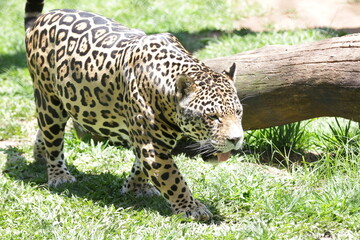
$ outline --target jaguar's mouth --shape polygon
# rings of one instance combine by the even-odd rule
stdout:
[[[217,158],[218,162],[223,162],[228,160],[230,156],[230,151],[228,152],[223,153],[221,152],[217,153]]]
[[[227,161],[230,157],[231,153],[230,151],[225,153],[217,151],[217,152],[210,154],[203,154],[202,157],[204,161],[209,162],[216,163],[223,162]]]
[[[205,140],[207,141],[203,141],[195,142],[190,144],[185,147],[187,153],[193,156],[197,155],[197,154],[201,155],[204,161],[209,162],[222,162],[226,161],[230,158],[231,150],[234,150],[229,148],[225,149],[219,149],[214,146],[209,140]]]

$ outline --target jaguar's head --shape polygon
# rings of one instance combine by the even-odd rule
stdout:
[[[240,103],[234,83],[236,66],[233,64],[229,72],[224,71],[221,75],[210,70],[206,71],[197,71],[191,72],[186,75],[181,75],[177,78],[176,85],[177,118],[179,126],[185,135],[200,143],[201,148],[200,153],[207,155],[217,153],[217,157],[219,161],[224,161],[228,159],[231,150],[236,150],[240,148],[243,142],[244,134],[241,121],[242,117],[243,109]]]

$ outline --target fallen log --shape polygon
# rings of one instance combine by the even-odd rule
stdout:
[[[244,107],[243,129],[256,129],[270,127],[289,123],[312,118],[327,116],[342,117],[356,121],[360,121],[360,34],[348,35],[294,46],[268,46],[255,50],[224,57],[206,60],[205,64],[217,71],[228,68],[234,61],[237,65],[236,80],[236,87],[238,91],[238,95]]]

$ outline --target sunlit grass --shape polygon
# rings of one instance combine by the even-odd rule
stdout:
[[[255,33],[247,30],[243,30],[236,32],[221,35],[217,38],[209,39],[206,48],[200,50],[195,53],[196,56],[202,59],[226,56],[263,47],[269,45],[277,45],[281,44],[288,45],[293,45],[308,42],[319,40],[332,37],[340,36],[340,33],[331,29],[309,29],[305,30],[276,32],[269,32]]]

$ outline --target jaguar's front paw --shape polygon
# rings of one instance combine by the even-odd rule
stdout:
[[[55,187],[61,184],[66,183],[70,183],[75,182],[75,177],[71,175],[67,170],[66,172],[50,175],[49,174],[48,185],[54,187]]]
[[[198,200],[194,200],[193,204],[189,205],[185,205],[176,207],[175,204],[172,208],[175,214],[184,214],[182,215],[190,219],[198,221],[206,221],[210,220],[213,216],[213,214],[208,210],[206,206],[199,201]]]

